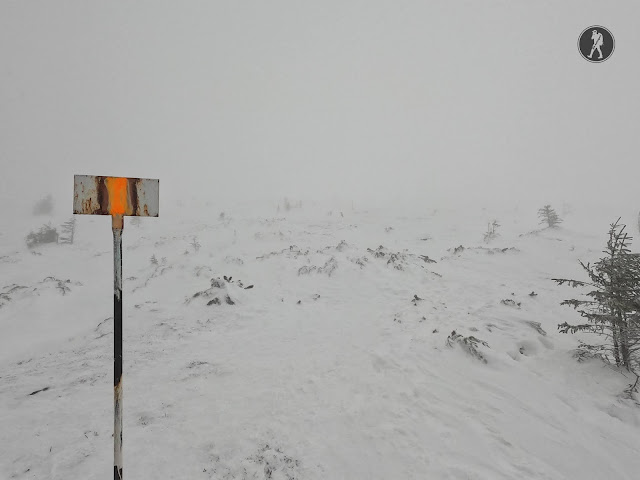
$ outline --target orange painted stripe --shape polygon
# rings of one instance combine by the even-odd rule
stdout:
[[[112,215],[124,215],[128,208],[128,182],[126,178],[121,178],[109,177],[105,179],[106,186],[109,196],[109,213]]]

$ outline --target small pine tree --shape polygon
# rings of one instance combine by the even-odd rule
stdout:
[[[61,243],[66,243],[73,244],[76,224],[76,217],[72,217],[70,220],[62,224],[61,229],[65,237],[61,237]]]
[[[150,259],[151,264],[154,265],[158,265],[158,261],[155,255],[154,253]]]
[[[549,228],[555,227],[563,221],[551,206],[552,205],[545,205],[544,207],[538,210],[538,217],[540,217],[540,224],[547,224]]]
[[[193,247],[195,252],[197,252],[201,246],[199,242],[198,241],[196,236],[194,236],[192,242],[191,241],[191,246]]]
[[[612,357],[616,365],[631,370],[638,367],[640,363],[640,255],[630,253],[628,246],[632,238],[624,231],[627,226],[618,224],[620,219],[610,225],[607,247],[603,252],[607,255],[593,265],[580,262],[591,282],[562,279],[552,279],[560,285],[566,283],[573,287],[585,287],[593,289],[585,294],[591,300],[565,300],[560,304],[573,306],[588,323],[571,325],[566,322],[557,325],[561,333],[574,333],[582,331],[605,337],[605,345],[593,345],[581,344],[581,350],[602,355],[606,359]]]
[[[492,221],[494,222],[488,223],[488,227],[487,230],[484,235],[484,239],[485,243],[488,243],[499,235],[497,232],[497,230],[500,226],[496,219]]]

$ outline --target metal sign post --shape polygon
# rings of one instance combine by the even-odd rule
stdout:
[[[114,252],[114,480],[123,480],[122,435],[122,350],[123,339],[122,316],[122,235],[124,224],[124,216],[144,216],[159,217],[159,180],[151,179],[74,175],[74,214],[111,215]]]

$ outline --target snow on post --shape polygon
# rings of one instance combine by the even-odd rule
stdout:
[[[151,179],[74,175],[74,197],[73,214],[111,215],[114,251],[114,480],[123,480],[122,435],[122,339],[122,235],[124,224],[124,216],[144,216],[159,217],[159,179]]]

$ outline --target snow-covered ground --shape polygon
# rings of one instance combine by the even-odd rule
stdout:
[[[124,471],[127,478],[322,480],[357,479],[636,479],[640,474],[640,407],[620,394],[634,379],[596,360],[579,363],[571,356],[579,337],[557,333],[557,323],[578,321],[579,315],[559,302],[580,292],[555,285],[551,277],[584,278],[577,260],[595,261],[605,245],[608,224],[621,215],[635,233],[634,212],[568,211],[561,228],[539,231],[535,210],[452,210],[429,208],[412,212],[307,206],[298,209],[276,212],[275,204],[225,210],[225,220],[214,207],[194,204],[189,215],[144,219],[138,228],[126,219],[124,241]],[[110,479],[113,456],[113,419],[112,250],[110,220],[106,217],[79,217],[75,243],[27,250],[22,238],[43,219],[32,217],[1,232],[0,248],[0,479]],[[478,349],[485,361],[446,341],[452,331],[487,342]],[[493,218],[500,222],[499,237],[486,244],[482,235]],[[197,251],[190,245],[195,235],[201,246]]]

